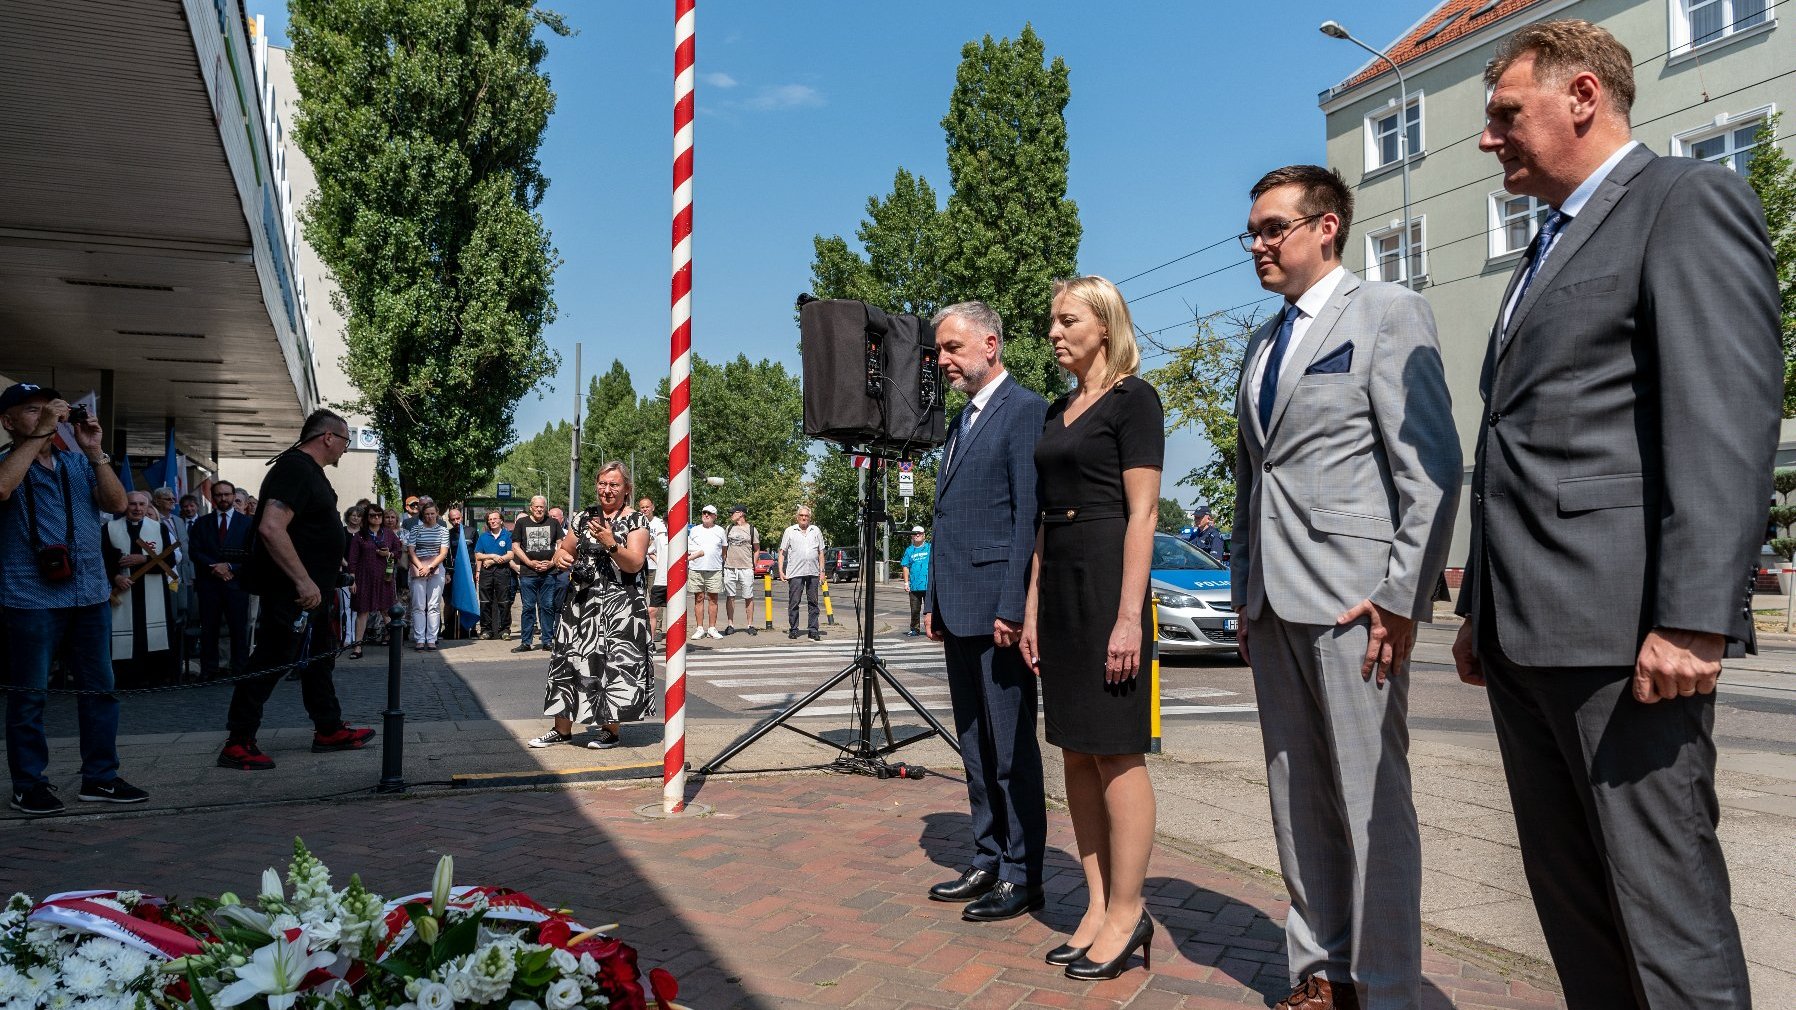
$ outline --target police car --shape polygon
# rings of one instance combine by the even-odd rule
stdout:
[[[1157,608],[1159,648],[1163,654],[1231,653],[1236,651],[1237,616],[1230,606],[1230,569],[1202,550],[1176,536],[1164,533],[1155,533],[1151,569],[1151,584]]]

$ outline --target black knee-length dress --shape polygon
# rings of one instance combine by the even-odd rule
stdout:
[[[1043,535],[1037,613],[1040,680],[1047,742],[1066,750],[1094,754],[1146,753],[1151,747],[1149,663],[1155,636],[1145,593],[1143,598],[1141,668],[1135,677],[1115,685],[1104,682],[1107,644],[1116,622],[1122,589],[1124,536],[1128,519],[1122,472],[1139,467],[1161,468],[1164,454],[1163,410],[1155,388],[1134,376],[1124,378],[1069,425],[1064,419],[1071,393],[1051,405],[1035,453]]]

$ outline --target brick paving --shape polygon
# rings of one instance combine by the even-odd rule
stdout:
[[[437,853],[453,853],[460,882],[502,883],[574,909],[588,923],[619,922],[647,966],[666,966],[682,979],[681,1002],[695,1008],[898,1007],[1214,1008],[1269,1005],[1286,989],[1281,896],[1275,882],[1212,866],[1164,846],[1156,852],[1147,898],[1157,924],[1152,973],[1135,968],[1109,983],[1074,982],[1040,960],[1076,922],[1084,893],[1065,814],[1052,815],[1045,912],[1000,924],[963,923],[956,907],[927,901],[926,886],[953,874],[967,858],[963,786],[940,776],[916,782],[813,774],[714,780],[698,786],[697,800],[714,808],[710,816],[665,820],[638,817],[635,808],[658,801],[658,791],[634,785],[535,792],[486,792],[15,822],[0,824],[0,887],[42,894],[77,887],[135,887],[156,893],[188,895],[254,891],[263,866],[284,864],[292,835],[301,834],[343,882],[354,870],[376,891],[395,895],[426,888]],[[1563,1006],[1554,994],[1430,949],[1424,1006],[1522,1010]]]

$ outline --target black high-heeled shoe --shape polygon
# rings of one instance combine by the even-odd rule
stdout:
[[[1085,956],[1064,968],[1066,977],[1082,980],[1105,980],[1117,978],[1125,969],[1134,950],[1141,948],[1144,969],[1151,970],[1151,944],[1154,928],[1152,921],[1144,909],[1138,923],[1122,950],[1111,960],[1101,963],[1092,961]]]
[[[1069,945],[1060,946],[1048,952],[1045,956],[1046,963],[1065,967],[1081,960],[1089,949],[1089,945],[1078,947]]]

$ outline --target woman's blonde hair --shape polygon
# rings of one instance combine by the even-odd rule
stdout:
[[[1103,386],[1108,387],[1125,377],[1139,374],[1141,357],[1130,313],[1125,300],[1114,284],[1097,274],[1056,280],[1052,291],[1054,299],[1065,293],[1077,298],[1091,309],[1106,331],[1106,365]]]
[[[623,483],[621,498],[625,507],[630,507],[633,503],[633,483],[628,470],[623,462],[618,460],[611,460],[602,464],[594,477],[595,487],[599,480],[606,474],[614,471],[618,473]]]

